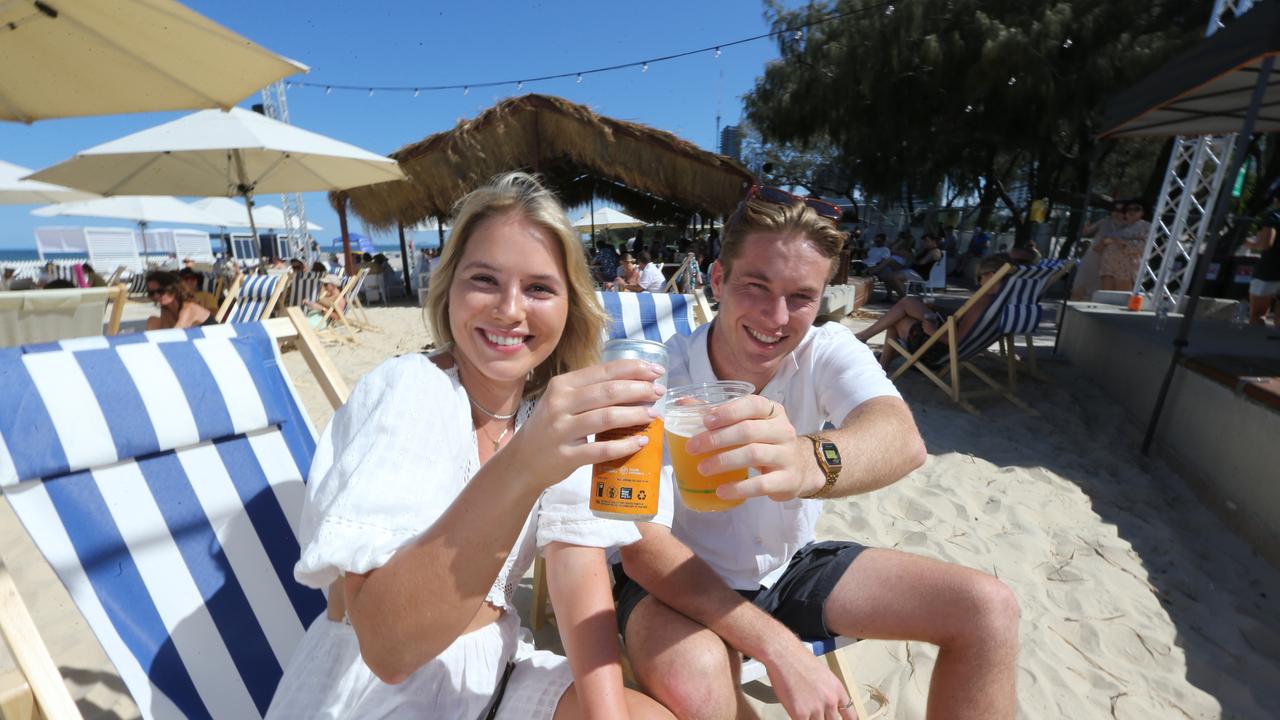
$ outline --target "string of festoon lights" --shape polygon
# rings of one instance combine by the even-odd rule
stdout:
[[[800,40],[808,28],[853,16],[872,13],[894,14],[894,3],[886,2],[846,12],[828,15],[806,23],[766,33],[700,48],[647,59],[574,71],[535,76],[517,77],[509,79],[456,83],[411,85],[361,85],[326,83],[304,80],[286,80],[286,88],[300,87],[322,89],[327,95],[337,91],[366,93],[369,97],[379,93],[411,93],[415,98],[424,92],[460,91],[466,96],[472,89],[513,86],[517,92],[532,83],[573,78],[580,85],[587,76],[636,68],[646,74],[652,65],[701,54],[712,54],[717,60],[725,49],[768,38],[791,35]]]

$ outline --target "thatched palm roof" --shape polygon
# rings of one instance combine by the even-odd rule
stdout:
[[[344,193],[350,200],[350,207],[370,229],[392,229],[399,223],[408,228],[432,217],[447,217],[458,198],[500,173],[520,169],[539,172],[567,207],[585,203],[593,196],[613,201],[631,215],[651,221],[670,221],[697,213],[714,216],[729,215],[754,177],[741,165],[724,156],[705,151],[671,133],[598,115],[586,107],[551,96],[531,94],[502,101],[473,119],[461,121],[454,130],[438,133],[391,153],[409,178],[330,194],[335,207]]]

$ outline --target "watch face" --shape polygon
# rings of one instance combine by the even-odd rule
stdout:
[[[821,442],[821,451],[824,459],[827,465],[833,467],[839,467],[842,463],[839,451],[835,443],[828,441]]]

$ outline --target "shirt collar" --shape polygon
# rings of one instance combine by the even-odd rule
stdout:
[[[711,382],[719,380],[714,371],[709,356],[709,337],[717,321],[713,320],[693,335],[690,357],[690,378],[693,383]],[[810,341],[813,329],[811,326],[799,345],[783,359],[774,375],[764,388],[757,388],[757,393],[778,401],[778,397],[771,397],[778,393],[799,369],[796,353]]]

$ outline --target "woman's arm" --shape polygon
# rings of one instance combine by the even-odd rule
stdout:
[[[627,714],[614,603],[604,549],[553,542],[544,548],[551,599],[556,609],[557,626],[573,675],[580,709],[584,718],[626,718]]]
[[[1276,229],[1271,227],[1264,227],[1252,238],[1246,240],[1246,246],[1253,250],[1260,251],[1264,251],[1271,246],[1275,239],[1276,235]]]
[[[174,327],[184,329],[195,327],[203,323],[209,316],[209,311],[201,306],[193,300],[184,304],[178,314]]]

